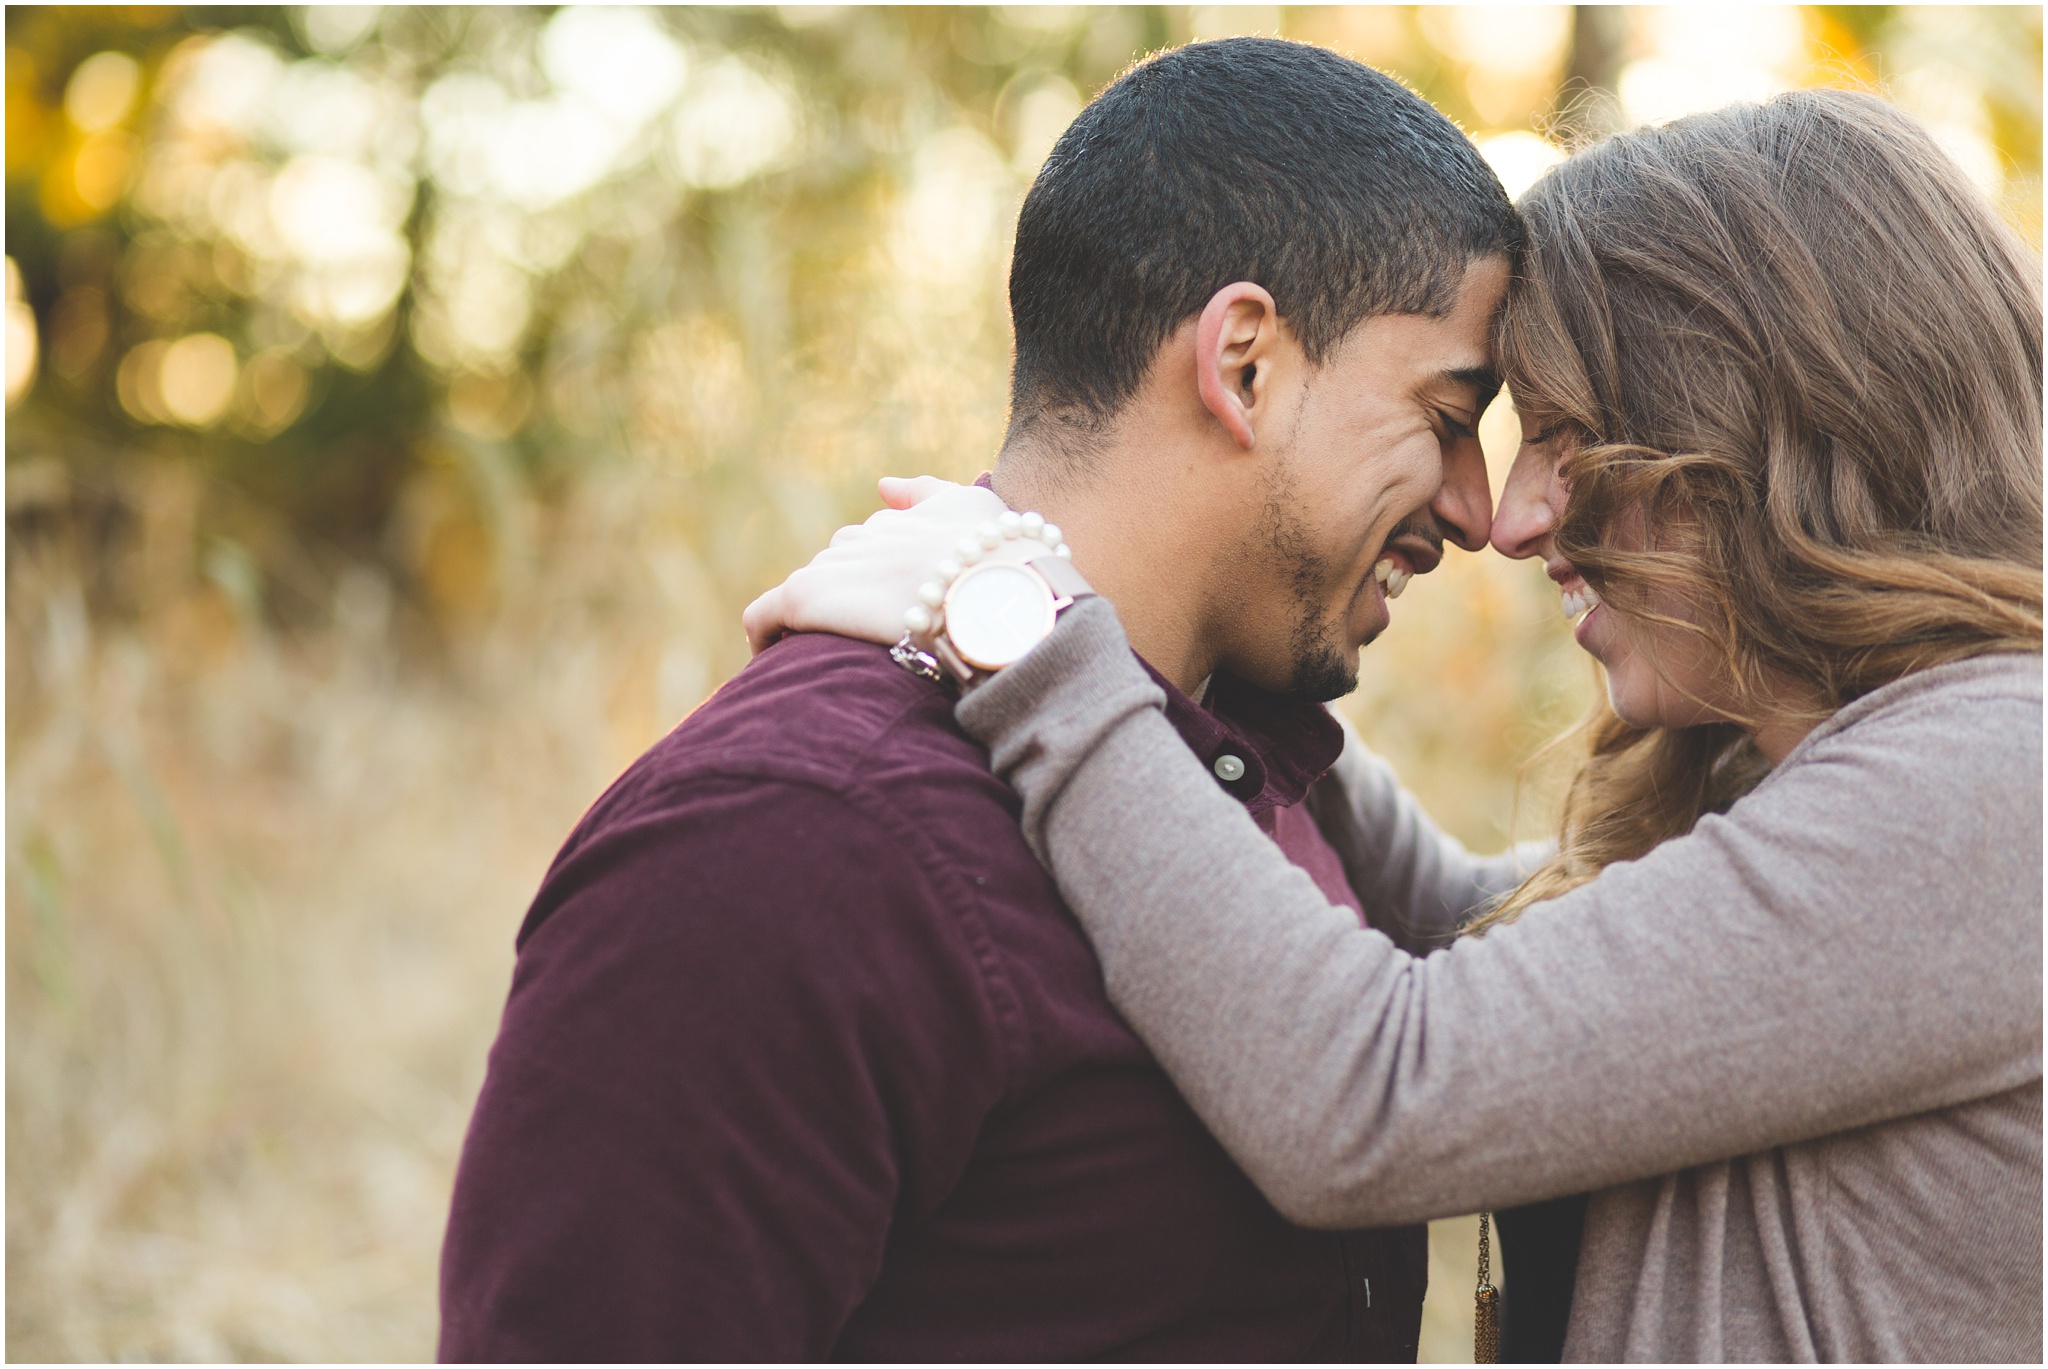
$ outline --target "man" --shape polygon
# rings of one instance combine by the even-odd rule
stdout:
[[[571,834],[524,924],[511,998],[461,1164],[442,1269],[444,1359],[1414,1359],[1426,1270],[1423,1229],[1336,1234],[1291,1228],[1233,1165],[1104,998],[1097,961],[1015,827],[1016,801],[952,721],[951,696],[869,644],[801,634],[768,650],[624,775]],[[1300,801],[1342,745],[1322,701],[1352,687],[1358,647],[1386,622],[1385,584],[1433,567],[1443,538],[1476,549],[1491,513],[1474,427],[1491,393],[1486,342],[1518,235],[1511,207],[1466,138],[1413,93],[1356,64],[1309,46],[1246,38],[1188,47],[1141,64],[1108,88],[1066,132],[1023,206],[1010,284],[1017,341],[1012,423],[995,475],[996,492],[1065,526],[1076,566],[1110,599],[1172,698],[1171,717],[1224,784],[1334,900],[1360,905]]]

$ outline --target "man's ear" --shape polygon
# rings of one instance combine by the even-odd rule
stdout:
[[[1279,343],[1279,316],[1269,292],[1252,282],[1237,282],[1224,287],[1211,298],[1199,317],[1196,334],[1196,363],[1198,390],[1204,405],[1242,449],[1254,446],[1257,419],[1263,415],[1261,403],[1267,392],[1270,367]]]

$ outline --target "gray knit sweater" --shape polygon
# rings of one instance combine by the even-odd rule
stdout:
[[[958,715],[1023,797],[1025,831],[1098,946],[1111,995],[1238,1162],[1291,1219],[1328,1228],[1403,1223],[1592,1190],[1566,1354],[1574,1360],[2040,1360],[2041,1356],[2042,664],[2039,655],[1990,656],[1922,671],[1856,701],[1817,729],[1732,811],[1489,934],[1419,958],[1324,900],[1206,773],[1168,724],[1107,603],[1084,600],[1027,659],[963,699]],[[1506,863],[1476,861],[1435,830],[1378,764],[1354,748],[1316,797],[1319,815],[1374,916],[1426,940],[1512,877]]]

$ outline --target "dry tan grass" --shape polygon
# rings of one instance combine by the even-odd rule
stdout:
[[[506,986],[519,914],[562,835],[615,769],[654,734],[664,621],[649,558],[605,555],[620,543],[596,491],[552,554],[619,577],[613,613],[563,610],[569,574],[472,638],[457,665],[436,670],[400,664],[383,589],[363,571],[341,579],[336,631],[295,643],[275,637],[218,585],[197,579],[132,627],[92,624],[62,556],[17,561],[10,583],[8,1034],[8,1327],[12,1354],[28,1358],[414,1359],[433,1350],[435,1261],[453,1164]],[[683,655],[679,686],[701,694],[707,670],[701,654]]]

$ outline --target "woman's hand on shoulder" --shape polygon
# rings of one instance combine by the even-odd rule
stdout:
[[[840,528],[826,549],[748,606],[742,618],[751,649],[757,653],[789,632],[827,632],[891,646],[903,636],[906,610],[918,603],[918,590],[962,540],[1006,510],[992,490],[923,476],[914,478],[884,477],[878,488],[887,507],[860,524]]]

